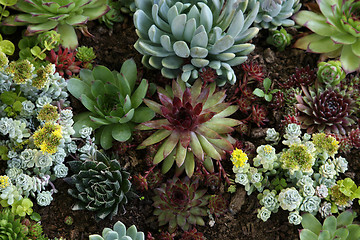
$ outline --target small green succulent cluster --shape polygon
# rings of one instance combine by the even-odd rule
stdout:
[[[11,213],[9,209],[3,209],[0,213],[0,239],[3,240],[25,239],[25,236],[22,230],[23,228],[19,218],[15,220],[15,215]]]
[[[99,19],[100,22],[105,24],[108,28],[113,28],[114,23],[123,22],[124,20],[124,14],[132,15],[135,11],[136,9],[134,0],[107,0],[107,4],[110,8],[110,10],[104,15],[100,18]]]
[[[310,135],[306,133],[303,135],[299,125],[295,124],[288,124],[285,130],[284,139],[282,143],[287,146],[280,153],[276,153],[276,149],[270,145],[262,145],[257,148],[257,154],[253,161],[253,167],[246,160],[243,164],[237,165],[234,164],[233,170],[236,175],[235,182],[244,185],[248,195],[252,193],[256,190],[259,192],[258,197],[262,208],[258,210],[258,217],[264,221],[268,220],[272,213],[276,213],[280,207],[281,208],[290,212],[288,219],[290,223],[297,225],[301,223],[301,217],[300,212],[307,212],[313,214],[319,213],[323,216],[327,216],[338,209],[343,209],[350,206],[351,201],[358,197],[359,190],[356,185],[349,183],[349,180],[339,180],[337,184],[336,181],[340,174],[346,172],[348,163],[345,158],[336,156],[339,148],[339,144],[334,137],[321,133]],[[272,129],[268,134],[276,135]],[[270,136],[266,139],[272,140]]]
[[[121,142],[127,141],[131,138],[133,130],[136,124],[145,122],[153,118],[155,114],[150,108],[142,105],[143,99],[147,93],[148,83],[144,78],[136,89],[135,87],[137,78],[137,70],[134,60],[126,60],[122,66],[120,72],[110,70],[103,66],[96,66],[92,71],[88,69],[82,69],[80,73],[80,79],[75,78],[69,79],[67,87],[70,93],[82,102],[82,103],[89,111],[78,114],[75,119],[74,128],[76,132],[75,136],[79,136],[79,130],[85,125],[93,128],[96,133],[96,141],[99,142],[104,149],[108,149],[112,147],[114,139]]]
[[[255,26],[260,28],[274,30],[280,26],[287,27],[295,25],[295,22],[289,18],[301,8],[300,0],[260,0],[260,8],[255,20]]]
[[[154,215],[158,216],[159,225],[161,226],[169,224],[168,229],[170,233],[174,232],[178,226],[185,231],[188,231],[192,225],[206,225],[202,217],[208,215],[205,206],[207,205],[210,196],[206,195],[206,189],[198,190],[199,184],[199,179],[192,181],[187,177],[181,180],[175,176],[173,179],[169,180],[159,188],[155,189],[156,195],[153,199],[153,205],[155,208]]]
[[[341,63],[340,61],[330,61],[326,62],[321,62],[318,64],[318,68],[317,77],[318,81],[326,85],[326,86],[330,86],[334,87],[338,85],[345,77],[346,75],[342,68]]]
[[[149,68],[161,69],[161,74],[167,78],[175,78],[180,75],[183,81],[191,81],[199,77],[199,72],[202,68],[209,67],[215,70],[218,76],[217,83],[221,86],[228,82],[232,84],[236,83],[236,77],[232,67],[245,62],[248,54],[254,50],[254,45],[248,43],[258,32],[258,28],[251,26],[258,12],[259,3],[254,0],[237,1],[233,0],[202,0],[198,1],[192,0],[175,1],[135,0],[137,10],[134,15],[134,22],[139,39],[134,46],[143,56],[142,63]]]
[[[101,236],[97,234],[94,234],[89,236],[89,240],[145,240],[145,236],[143,232],[138,232],[136,227],[137,226],[133,225],[127,229],[126,230],[126,226],[121,222],[119,221],[114,224],[113,229],[108,228],[104,228],[104,229]]]
[[[266,41],[267,41],[267,43],[274,46],[280,51],[284,51],[285,47],[289,46],[291,44],[292,36],[283,28],[279,29],[281,30],[276,30],[272,31]]]
[[[66,180],[70,184],[75,186],[75,188],[71,188],[67,191],[71,196],[79,200],[72,208],[74,210],[84,210],[95,211],[95,217],[97,221],[101,220],[108,216],[111,218],[117,214],[119,209],[128,202],[128,197],[133,193],[130,191],[131,185],[129,178],[129,174],[122,169],[117,159],[110,160],[105,154],[99,151],[95,151],[86,160],[75,160],[68,163],[75,174]]]
[[[338,216],[339,217],[331,216],[327,217],[322,225],[312,214],[303,214],[301,223],[304,229],[299,231],[300,240],[329,240],[336,239],[347,240],[351,240],[360,239],[360,225],[352,223],[356,217],[356,212],[345,211]]]
[[[358,12],[360,7],[357,0],[346,0],[342,1],[317,1],[320,12],[304,11],[306,10],[301,11],[294,16],[296,23],[302,26],[309,28],[313,33],[298,39],[294,46],[298,48],[317,53],[321,53],[326,56],[333,58],[340,57],[340,59],[342,66],[347,73],[358,71],[360,67],[360,33]]]

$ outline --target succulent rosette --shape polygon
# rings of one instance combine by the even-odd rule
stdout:
[[[360,19],[359,21],[360,3],[358,0],[345,0],[341,1],[329,0],[317,0],[321,13],[317,13],[309,11],[301,11],[294,16],[296,23],[302,26],[309,28],[313,33],[301,38],[295,43],[295,47],[317,53],[321,53],[329,57],[336,57],[340,56],[340,60],[344,69],[347,73],[351,72],[358,71],[360,67]]]
[[[213,170],[211,158],[218,160],[224,159],[227,151],[233,151],[233,145],[230,143],[228,134],[233,131],[233,127],[239,124],[239,121],[228,117],[237,111],[238,107],[224,102],[226,96],[224,91],[215,92],[216,84],[214,83],[206,87],[202,88],[201,80],[197,80],[191,88],[187,88],[184,82],[180,80],[178,82],[173,81],[172,87],[158,88],[158,93],[161,104],[155,102],[144,98],[144,103],[157,114],[161,115],[163,119],[149,121],[136,126],[140,130],[145,130],[158,129],[156,132],[139,145],[140,150],[141,149],[164,140],[153,159],[153,163],[157,164],[163,161],[163,173],[167,172],[175,161],[179,171],[185,170],[187,176],[192,176],[195,166],[194,156],[204,162],[204,165]]]
[[[339,84],[345,77],[346,75],[341,66],[341,62],[339,61],[329,61],[327,62],[321,62],[318,64],[318,68],[317,77],[319,81],[326,84],[326,85],[335,86]]]
[[[320,88],[315,89],[302,86],[304,96],[300,95],[295,96],[298,102],[296,105],[299,114],[296,119],[301,122],[302,128],[307,129],[308,134],[317,131],[324,131],[327,133],[333,133],[345,135],[351,125],[355,124],[357,119],[353,114],[355,110],[355,102],[343,91],[341,92],[337,89],[328,88],[324,90]]]
[[[158,216],[159,226],[169,224],[168,229],[170,233],[174,232],[177,226],[181,227],[184,231],[188,231],[192,225],[206,225],[202,218],[203,216],[207,216],[206,207],[208,203],[209,195],[205,195],[207,189],[197,190],[199,183],[198,179],[192,182],[187,176],[182,180],[175,177],[159,188],[155,189],[157,195],[153,198],[154,202],[153,205],[156,209],[154,211],[154,215]]]
[[[236,80],[236,76],[232,67],[247,61],[247,55],[253,51],[255,46],[247,42],[253,38],[260,30],[256,27],[251,27],[259,9],[259,3],[255,0],[238,1],[234,0],[177,0],[160,1],[156,0],[135,0],[137,10],[134,15],[134,23],[139,39],[134,46],[143,56],[142,61],[144,65],[150,68],[161,69],[162,76],[172,79],[180,75],[183,81],[192,81],[199,77],[199,70],[205,67],[209,67],[215,70],[218,76],[217,83],[222,86],[227,82],[234,84]]]
[[[3,24],[10,26],[27,26],[26,34],[31,35],[38,33],[45,32],[56,28],[57,32],[61,34],[61,44],[65,47],[75,49],[78,44],[77,37],[74,28],[76,26],[84,26],[87,22],[98,18],[105,14],[109,9],[108,5],[106,5],[106,0],[76,0],[72,1],[68,0],[54,0],[50,1],[42,0],[28,0],[24,1],[19,1],[12,7],[25,13],[14,15],[12,15],[4,20]]]

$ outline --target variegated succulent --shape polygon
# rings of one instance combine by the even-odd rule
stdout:
[[[98,18],[105,14],[110,9],[106,4],[106,0],[54,0],[50,1],[44,0],[23,0],[18,2],[12,7],[25,13],[10,16],[3,21],[3,25],[14,26],[28,26],[26,33],[28,35],[44,32],[55,28],[61,35],[61,44],[66,48],[76,49],[78,42],[74,27],[79,26],[84,26],[87,22]]]
[[[94,153],[90,154],[88,158],[84,160],[77,160],[69,162],[70,167],[75,174],[65,180],[76,187],[68,189],[68,193],[73,197],[79,200],[72,208],[72,210],[84,210],[95,211],[95,219],[98,221],[108,216],[111,218],[117,214],[119,209],[128,202],[128,196],[132,194],[130,190],[131,186],[129,179],[129,174],[122,169],[117,159],[110,160],[105,154],[99,151],[95,151]]]
[[[192,176],[195,166],[194,156],[200,160],[212,171],[212,162],[210,158],[220,160],[224,158],[227,151],[233,151],[233,146],[228,140],[232,138],[228,134],[233,131],[233,127],[241,122],[227,117],[237,111],[238,107],[224,102],[226,96],[224,91],[215,92],[216,84],[213,83],[206,87],[202,88],[201,80],[197,80],[191,88],[187,88],[182,80],[177,81],[173,81],[172,88],[168,86],[165,89],[158,87],[158,93],[161,104],[155,102],[151,100],[144,99],[145,104],[155,112],[163,117],[163,119],[149,121],[141,124],[136,128],[143,130],[158,129],[155,133],[145,140],[138,148],[142,148],[159,142],[164,140],[153,159],[153,163],[157,164],[164,161],[162,167],[163,172],[167,172],[175,161],[178,169],[178,173],[184,170],[188,176]]]
[[[82,102],[82,103],[89,111],[76,115],[74,127],[77,135],[80,129],[85,125],[89,126],[96,130],[96,139],[104,149],[108,149],[112,147],[112,143],[114,139],[121,142],[129,140],[132,135],[132,131],[136,124],[148,121],[153,118],[155,114],[150,108],[141,105],[148,88],[148,83],[144,78],[135,90],[137,75],[136,63],[132,60],[126,60],[122,66],[120,72],[114,71],[112,72],[104,66],[96,66],[92,71],[88,69],[82,69],[80,73],[80,79],[74,78],[70,79],[67,86],[70,93]]]
[[[242,1],[230,0],[182,0],[178,1],[172,0],[163,1],[153,0],[135,0],[138,9],[134,15],[134,22],[139,39],[134,46],[143,56],[142,63],[149,68],[161,69],[161,74],[167,78],[175,78],[180,74],[183,81],[198,79],[200,69],[207,67],[214,69],[219,77],[216,81],[219,85],[223,85],[227,82],[233,84],[237,81],[232,66],[238,65],[246,61],[248,54],[254,50],[255,46],[247,42],[253,38],[258,32],[258,28],[251,26],[258,12],[259,4],[256,0],[246,0]]]
[[[293,20],[289,19],[292,15],[298,11],[301,7],[300,0],[259,0],[260,4],[260,8],[255,20],[255,26],[266,29],[274,30],[280,26],[287,27],[292,26],[295,24]]]
[[[158,216],[159,225],[161,226],[169,224],[168,229],[170,233],[174,232],[178,226],[185,231],[188,231],[192,225],[206,225],[202,217],[207,215],[205,206],[208,204],[209,195],[206,195],[206,189],[198,190],[199,183],[198,179],[191,182],[187,176],[182,180],[175,177],[173,179],[168,181],[159,188],[155,189],[156,195],[153,199],[153,205],[156,209],[154,211],[154,215]]]
[[[325,90],[319,87],[315,89],[302,86],[302,91],[305,96],[297,95],[296,98],[299,103],[295,105],[298,111],[297,120],[301,122],[302,128],[306,128],[308,133],[312,133],[318,130],[328,133],[333,133],[345,135],[350,130],[349,127],[355,123],[357,119],[355,115],[353,114],[355,110],[355,101],[344,91],[341,92],[337,89],[328,88]]]
[[[296,23],[302,26],[309,28],[313,33],[299,39],[294,46],[298,48],[317,53],[321,53],[326,56],[333,58],[340,57],[341,65],[347,73],[357,71],[360,69],[360,19],[359,21],[360,3],[358,0],[316,0],[320,10],[320,13],[309,11],[301,11],[294,16]]]

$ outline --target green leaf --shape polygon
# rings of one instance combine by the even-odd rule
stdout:
[[[176,151],[174,149],[164,160],[162,166],[162,170],[161,170],[163,174],[167,173],[171,168],[174,163],[175,160],[174,155]],[[155,161],[155,157],[156,157],[155,155],[153,163],[156,164]],[[165,144],[161,145],[164,146],[164,145]],[[163,155],[162,153],[161,155]]]
[[[135,108],[136,108],[142,103],[145,96],[147,92],[148,87],[148,83],[147,80],[143,79],[138,87],[132,95],[131,98],[132,107]]]
[[[135,62],[133,59],[129,59],[125,61],[121,67],[120,73],[123,74],[128,82],[130,89],[131,93],[134,89],[137,78],[137,70]]]
[[[271,80],[269,78],[265,78],[263,81],[263,85],[266,93],[267,91],[268,93],[269,88],[270,90],[271,84]]]
[[[349,234],[349,230],[345,228],[340,228],[336,230],[334,234],[334,237],[337,237],[341,239],[347,239],[347,238]]]
[[[7,55],[13,55],[13,54],[15,50],[15,46],[11,41],[7,40],[4,40],[0,42],[0,50],[3,52]]]
[[[30,219],[32,219],[32,220],[37,222],[41,220],[41,218],[40,214],[39,214],[35,212],[34,212],[30,215]]]
[[[4,93],[0,94],[0,100],[4,103],[10,106],[15,102],[17,98],[17,94],[14,92],[6,91],[8,92],[2,92]]]
[[[347,238],[347,239],[351,240],[360,239],[360,225],[356,224],[350,224],[352,225],[348,225],[347,228],[349,230],[349,234]]]
[[[306,228],[303,230],[307,230],[311,231],[316,234],[319,234],[322,227],[321,223],[311,214],[309,213],[307,213],[302,216],[302,220],[301,223],[304,228]],[[303,239],[307,239],[305,238],[300,238]],[[301,237],[301,234],[300,235]]]
[[[348,225],[352,223],[354,218],[356,217],[356,213],[349,210],[342,212],[337,218],[337,228],[340,228]]]
[[[265,94],[264,98],[265,98],[266,101],[271,102],[273,97],[271,94]]]
[[[135,113],[134,109],[132,109],[122,117],[119,121],[119,123],[126,123],[132,120],[132,119],[134,115],[134,111]]]
[[[90,127],[92,127],[94,130],[101,126],[101,124],[98,124],[91,120],[89,117],[94,115],[90,112],[84,112],[74,116],[74,119],[75,123],[73,126],[73,127],[75,131],[74,137],[80,137],[79,132],[79,131],[84,125]]]
[[[149,108],[147,107],[139,107],[135,109],[134,115],[132,121],[136,123],[142,123],[150,120],[155,116],[155,112]]]
[[[17,0],[0,0],[0,3],[5,6],[11,6],[16,4],[17,2]]]
[[[93,69],[92,74],[95,80],[100,80],[105,84],[107,82],[109,82],[115,85],[116,85],[115,82],[113,74],[109,69],[104,66],[99,66],[101,65],[97,66]]]
[[[187,175],[187,176],[191,178],[194,172],[195,166],[194,156],[193,153],[188,151],[186,155],[185,162],[185,171]]]
[[[89,85],[87,85],[84,81],[74,78],[72,78],[68,80],[67,87],[68,90],[75,98],[80,99],[81,95],[84,94],[88,96],[91,94],[91,90]]]
[[[256,88],[253,92],[253,94],[259,97],[264,97],[265,94],[264,91],[258,88]]]
[[[326,230],[332,235],[333,235],[336,229],[337,223],[337,221],[335,217],[334,216],[330,216],[328,217],[324,220],[323,227],[323,228],[321,229]]]
[[[113,128],[112,133],[112,137],[116,140],[120,142],[124,142],[130,139],[132,132],[130,126],[127,124],[116,124]]]
[[[129,83],[126,78],[123,74],[118,73],[116,79],[117,81],[115,85],[119,88],[122,95],[123,96],[131,95],[132,92]]]
[[[113,125],[107,125],[109,126],[105,126],[101,134],[100,141],[101,146],[106,150],[110,149],[112,147],[112,143],[113,139],[112,134]]]
[[[91,88],[92,95],[96,98],[97,96],[101,96],[105,95],[105,89],[103,81],[97,80],[92,83]]]
[[[318,240],[329,240],[331,237],[331,235],[329,231],[327,230],[322,230],[319,235],[318,238]],[[337,229],[333,229],[334,231]]]
[[[12,107],[13,107],[13,110],[17,112],[21,112],[22,108],[22,103],[19,101],[15,101]]]
[[[80,100],[82,103],[89,111],[94,112],[95,112],[94,106],[96,105],[96,102],[89,98],[87,95],[83,94],[80,96]]]
[[[302,231],[301,229],[300,236],[300,240],[318,240],[318,236],[314,233],[308,229],[303,229]]]

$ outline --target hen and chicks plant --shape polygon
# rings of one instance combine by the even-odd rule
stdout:
[[[89,240],[145,240],[145,236],[143,232],[138,232],[136,226],[134,225],[130,226],[132,227],[126,228],[126,227],[122,222],[119,221],[114,224],[113,229],[108,228],[104,228],[102,232],[102,235],[94,234],[89,236]]]
[[[359,11],[360,6],[358,0],[351,0],[337,1],[333,0],[329,1],[317,0],[320,12],[305,11],[305,10],[299,12],[293,17],[297,24],[309,28],[313,33],[310,34],[301,38],[295,43],[295,47],[317,53],[321,53],[326,56],[333,58],[340,57],[340,59],[342,66],[347,73],[358,71],[360,67],[360,44]]]
[[[200,69],[207,67],[214,69],[219,77],[216,81],[221,86],[228,82],[232,84],[236,83],[236,77],[232,67],[245,62],[248,54],[254,50],[254,44],[247,43],[258,33],[258,28],[251,26],[258,12],[259,2],[251,0],[239,1],[232,0],[226,1],[222,0],[180,1],[171,0],[169,1],[135,0],[137,10],[134,15],[134,22],[139,39],[134,46],[143,56],[142,63],[149,68],[160,69],[163,76],[167,78],[175,78],[180,75],[183,81],[191,81],[198,78]]]
[[[155,133],[140,144],[139,148],[143,148],[157,143],[163,141],[156,154],[152,163],[157,164],[163,161],[163,173],[167,172],[175,162],[178,170],[178,174],[185,169],[186,174],[191,177],[195,168],[195,157],[201,161],[209,171],[213,171],[212,162],[211,158],[218,160],[224,159],[227,151],[232,151],[233,147],[231,143],[229,134],[233,131],[233,127],[239,124],[239,121],[228,117],[238,110],[238,106],[233,106],[229,103],[223,102],[226,96],[224,91],[215,91],[216,86],[215,83],[202,88],[201,80],[197,80],[191,88],[186,87],[184,81],[173,81],[172,88],[168,86],[165,89],[158,87],[158,94],[161,104],[151,100],[145,99],[144,103],[156,113],[164,118],[143,123],[136,128],[142,130],[158,129]]]
[[[142,105],[143,99],[147,93],[148,83],[144,78],[136,88],[137,74],[136,63],[132,60],[126,60],[122,66],[120,72],[110,70],[103,66],[96,66],[92,71],[88,69],[82,69],[80,72],[80,79],[73,78],[68,81],[68,89],[71,94],[82,102],[88,111],[78,114],[75,119],[74,128],[78,136],[79,130],[85,125],[92,127],[96,133],[96,139],[105,150],[111,148],[113,144],[113,140],[124,142],[130,139],[134,128],[136,124],[145,122],[153,118],[155,114],[150,108]]]

